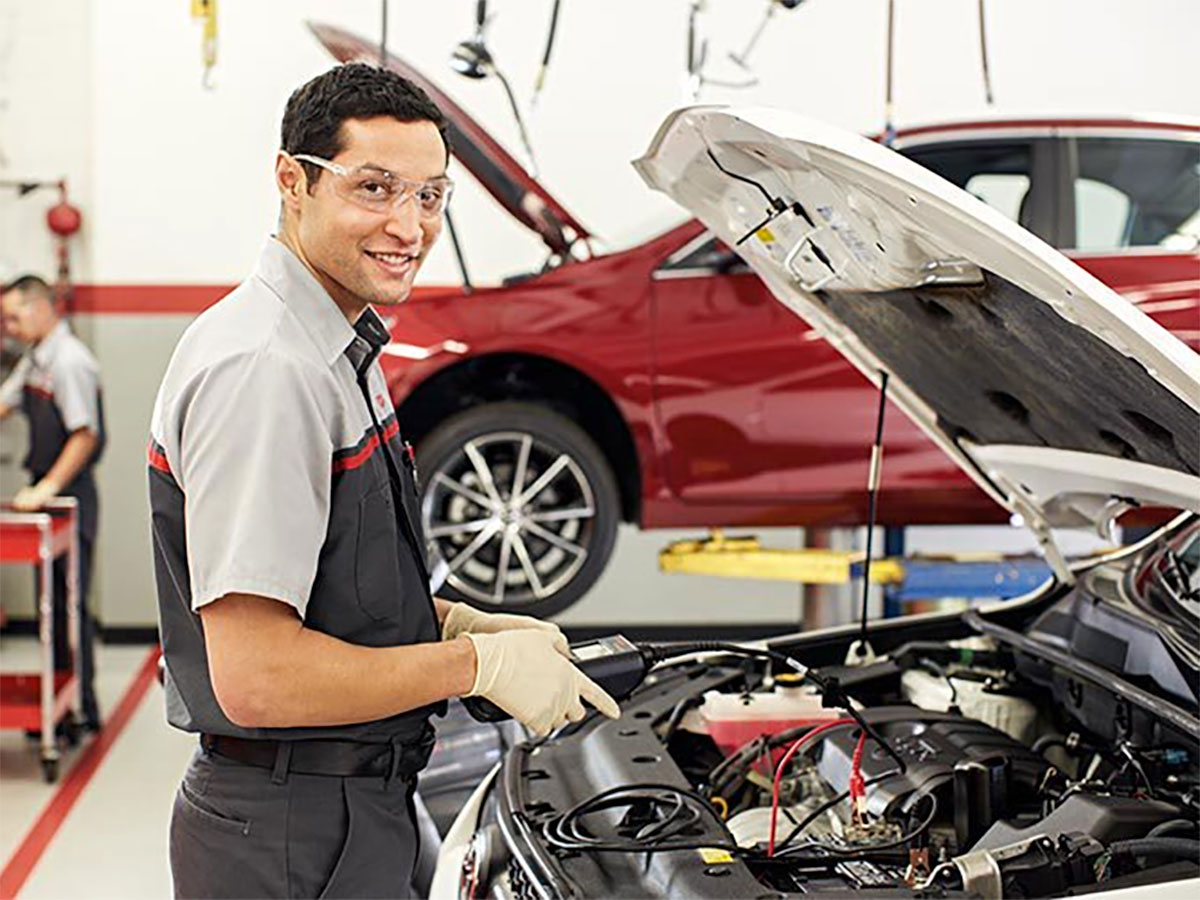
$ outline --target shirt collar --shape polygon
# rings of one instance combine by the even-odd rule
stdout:
[[[316,344],[326,362],[330,366],[356,342],[359,334],[309,269],[299,260],[293,252],[273,236],[266,242],[253,274],[264,281],[298,319]],[[369,313],[374,316],[369,307],[360,319]]]
[[[390,341],[390,335],[386,327],[373,308],[368,306],[360,316],[354,326],[355,337],[352,342],[345,350],[358,375],[362,376],[379,355],[382,350]]]
[[[60,320],[50,332],[39,342],[31,348],[30,353],[33,363],[39,367],[44,368],[50,365],[57,347],[70,332],[66,321]]]

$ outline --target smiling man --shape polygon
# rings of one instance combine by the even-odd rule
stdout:
[[[377,358],[389,335],[373,308],[406,302],[416,274],[440,233],[450,191],[445,119],[421,90],[392,72],[356,64],[336,68],[299,88],[288,101],[275,173],[282,204],[279,235],[267,242],[252,276],[193,323],[176,349],[155,403],[148,456],[168,720],[202,737],[175,800],[169,843],[176,895],[183,897],[407,897],[418,848],[413,812],[414,782],[434,743],[429,719],[450,697],[477,695],[489,698],[539,735],[584,715],[583,700],[614,717],[617,704],[570,663],[565,639],[555,626],[520,616],[489,615],[430,596],[412,456],[403,440]]]

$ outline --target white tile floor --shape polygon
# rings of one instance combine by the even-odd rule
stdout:
[[[194,739],[169,727],[165,721],[160,687],[153,684],[51,841],[18,896],[22,898],[162,898],[172,896],[167,857],[167,830],[173,794],[194,746]],[[0,865],[6,864],[80,755],[82,748],[65,754],[58,784],[48,785],[42,782],[36,745],[19,732],[0,732]],[[101,646],[97,648],[97,693],[105,715],[115,709],[150,650],[143,646]],[[0,669],[8,672],[35,668],[37,645],[33,638],[0,638]]]

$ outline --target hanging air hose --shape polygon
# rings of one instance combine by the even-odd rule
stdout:
[[[212,72],[217,60],[217,0],[191,0],[191,17],[195,20],[203,20],[202,43],[202,58],[204,69],[202,84],[207,89],[213,89]]]

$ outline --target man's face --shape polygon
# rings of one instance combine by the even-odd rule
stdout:
[[[410,199],[387,212],[374,212],[354,204],[335,193],[333,172],[323,171],[311,193],[305,190],[309,182],[301,176],[298,190],[288,191],[282,168],[279,175],[288,211],[295,216],[296,233],[304,258],[342,309],[367,304],[392,305],[404,302],[410,295],[416,274],[442,230],[442,218],[423,219],[415,199]],[[427,121],[401,122],[390,117],[347,120],[341,127],[343,149],[332,161],[350,170],[362,165],[380,168],[409,181],[422,182],[446,175],[446,149],[436,125]],[[279,163],[299,169],[299,163]]]
[[[0,294],[0,311],[2,315],[4,332],[22,343],[33,344],[39,341],[49,333],[55,322],[54,308],[50,300],[31,292],[14,289]]]

